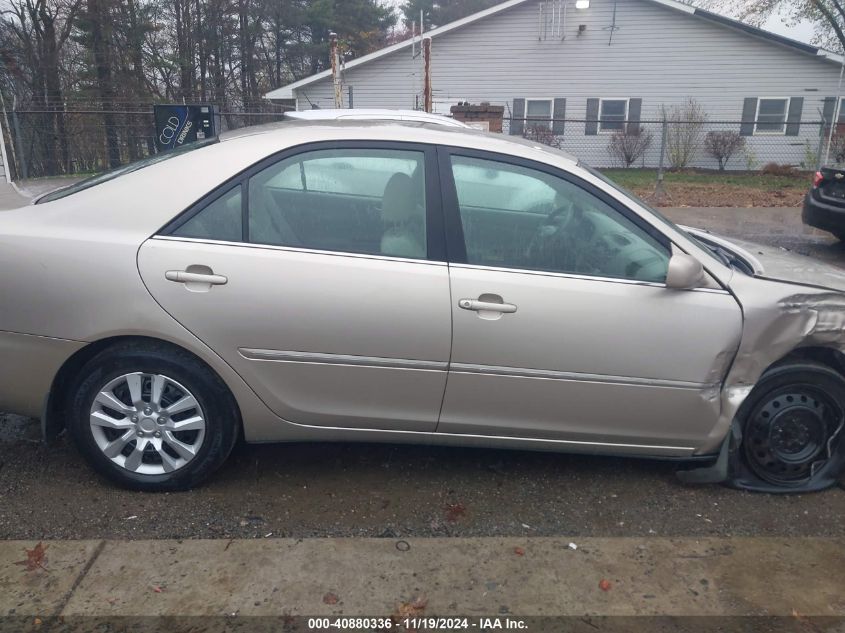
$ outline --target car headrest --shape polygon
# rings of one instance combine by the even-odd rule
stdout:
[[[403,173],[395,173],[390,177],[385,188],[382,200],[382,217],[385,222],[392,223],[403,223],[415,215],[417,210],[414,182],[411,177]]]

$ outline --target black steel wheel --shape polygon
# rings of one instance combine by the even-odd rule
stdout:
[[[840,374],[825,366],[812,363],[779,366],[765,374],[753,392],[745,417],[742,450],[745,464],[757,477],[771,485],[788,488],[806,485],[833,460],[841,449],[845,411],[845,380]]]

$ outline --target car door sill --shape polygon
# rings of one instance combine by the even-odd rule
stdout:
[[[633,456],[647,456],[682,457],[691,456],[698,447],[686,446],[653,445],[544,438],[475,434],[451,433],[442,432],[339,427],[301,424],[284,420],[287,424],[314,432],[307,441],[367,441],[429,444],[463,445],[483,446],[497,448],[523,448],[527,450],[545,450],[565,452],[580,452],[609,454],[623,454]],[[330,438],[319,437],[324,434],[330,435]]]

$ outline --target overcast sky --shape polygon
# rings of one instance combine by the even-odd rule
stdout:
[[[810,43],[813,36],[813,29],[810,23],[803,23],[791,27],[786,25],[782,17],[776,15],[771,17],[764,26],[767,30],[798,40]]]

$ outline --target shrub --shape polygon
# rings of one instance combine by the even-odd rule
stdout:
[[[837,132],[833,136],[830,143],[829,154],[836,164],[845,162],[845,134]]]
[[[689,98],[683,105],[673,105],[670,109],[662,108],[663,117],[667,120],[666,135],[666,153],[671,169],[682,169],[688,166],[701,146],[703,138],[704,126],[707,120],[707,116],[702,105],[693,98]]]
[[[771,162],[764,165],[761,170],[763,174],[778,176],[790,176],[795,175],[796,171],[792,165],[786,164],[779,164],[775,162]]]
[[[559,139],[547,125],[532,125],[530,126],[526,126],[523,133],[523,137],[529,140],[548,145],[559,149],[561,147],[561,143]]]
[[[627,168],[642,157],[651,145],[653,140],[653,134],[649,131],[638,128],[628,127],[613,134],[609,142],[608,151],[613,158]]]
[[[744,149],[745,145],[745,139],[739,133],[731,131],[711,131],[705,136],[704,145],[706,152],[718,161],[719,170],[724,170],[729,160],[735,153]]]

